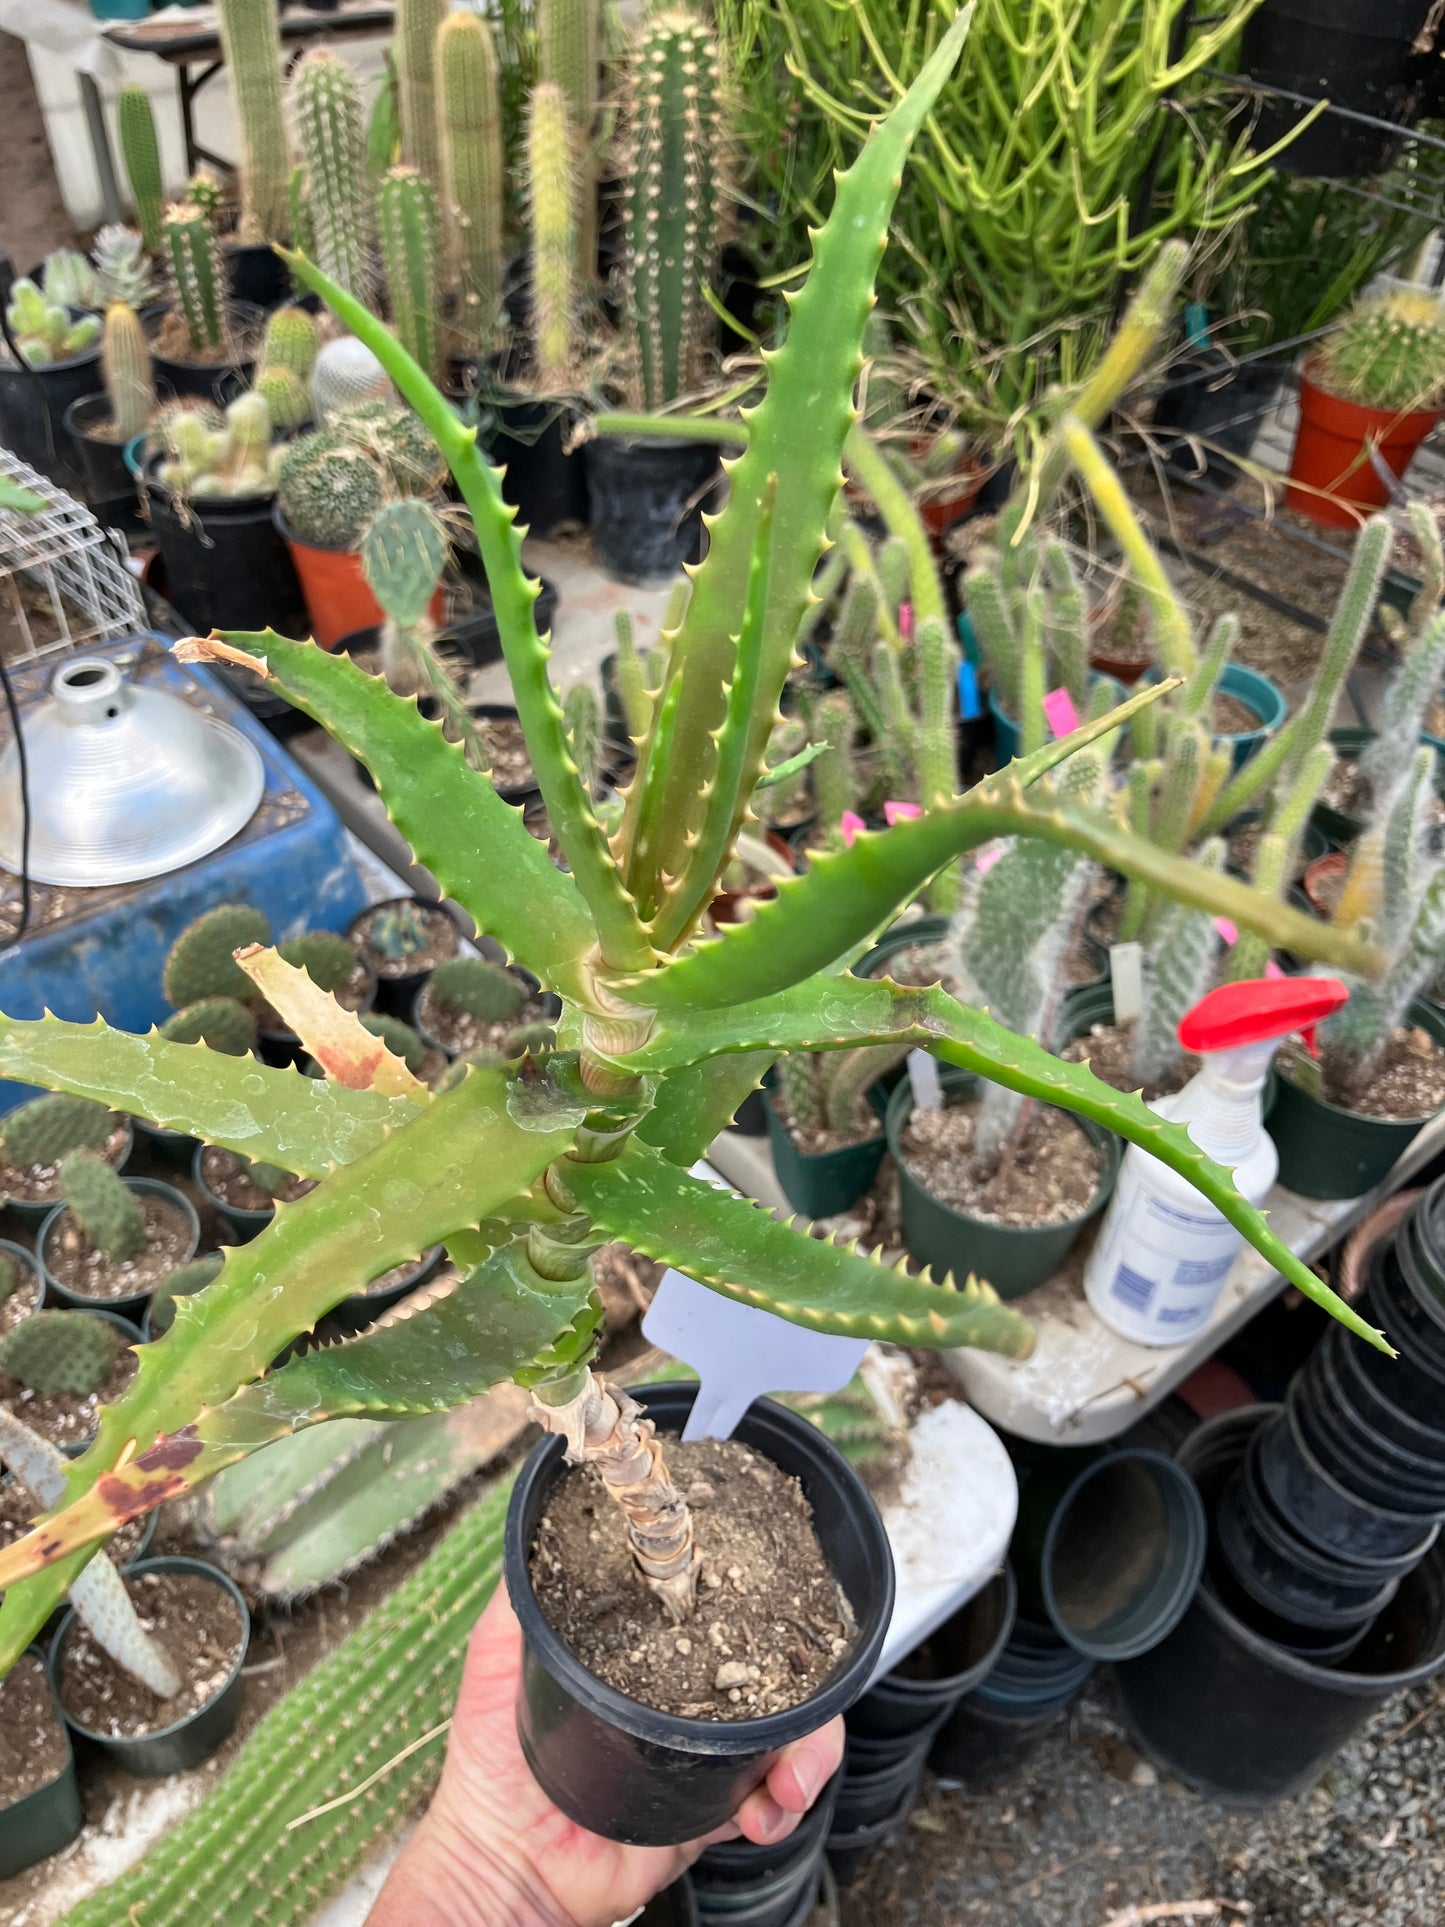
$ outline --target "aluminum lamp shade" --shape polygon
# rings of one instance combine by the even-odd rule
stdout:
[[[243,734],[164,692],[127,684],[113,664],[102,658],[78,658],[57,670],[47,699],[22,716],[31,812],[29,875],[43,884],[83,887],[113,886],[169,873],[216,850],[248,824],[264,793],[265,771],[259,751]],[[18,749],[13,741],[0,759],[0,865],[15,874],[21,870],[22,810]]]

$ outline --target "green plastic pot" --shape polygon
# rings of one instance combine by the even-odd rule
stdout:
[[[1333,847],[1345,847],[1355,840],[1363,827],[1362,819],[1322,803],[1316,803],[1311,815],[1311,825],[1318,827]],[[1328,739],[1338,758],[1354,762],[1377,734],[1369,728],[1350,726],[1331,730]],[[1445,743],[1422,734],[1419,740],[1432,746],[1436,755],[1435,787],[1438,794],[1445,798]]]
[[[151,1294],[149,1289],[123,1297],[98,1299],[74,1290],[61,1283],[49,1267],[46,1256],[48,1242],[57,1224],[69,1207],[62,1202],[52,1208],[37,1236],[36,1253],[44,1274],[48,1297],[62,1306],[89,1311],[100,1310],[128,1319],[137,1318],[144,1312]],[[199,1243],[199,1220],[194,1207],[186,1196],[172,1186],[148,1178],[130,1178],[125,1180],[128,1188],[137,1195],[162,1200],[180,1212],[189,1227],[188,1247],[177,1263],[184,1264],[194,1257]]]
[[[1090,1205],[1075,1218],[1045,1227],[1011,1227],[976,1218],[938,1200],[912,1175],[903,1158],[902,1137],[914,1107],[912,1084],[903,1079],[889,1098],[885,1121],[888,1146],[898,1167],[903,1235],[910,1255],[940,1278],[951,1272],[960,1281],[971,1272],[990,1283],[1004,1300],[1018,1297],[1046,1281],[1058,1268],[1084,1225],[1104,1207],[1117,1179],[1122,1147],[1119,1138],[1088,1118],[1072,1119],[1101,1153],[1101,1175]],[[946,1100],[972,1096],[980,1081],[972,1074],[946,1067],[940,1075]]]
[[[57,1777],[0,1811],[0,1879],[8,1879],[67,1847],[78,1835],[84,1821],[69,1731],[52,1691],[52,1701],[65,1749],[65,1763]],[[44,1655],[36,1651],[34,1656],[44,1663]]]
[[[1381,1183],[1430,1116],[1409,1120],[1385,1120],[1359,1115],[1300,1089],[1281,1070],[1274,1079],[1265,1121],[1279,1154],[1279,1182],[1298,1194],[1319,1199],[1351,1199]],[[1418,1000],[1410,1006],[1409,1022],[1426,1030],[1438,1043],[1445,1044],[1445,1013]]]
[[[1218,693],[1231,696],[1243,703],[1261,718],[1258,728],[1242,732],[1224,732],[1214,736],[1214,743],[1230,748],[1236,770],[1263,746],[1266,740],[1282,726],[1288,714],[1288,706],[1278,686],[1267,676],[1239,664],[1229,663],[1224,668],[1217,686]]]
[[[1003,709],[998,700],[996,691],[991,688],[988,693],[988,706],[994,725],[997,767],[1002,768],[1019,755],[1019,730],[1017,722]],[[1090,672],[1090,689],[1102,683],[1110,687],[1115,705],[1124,702],[1130,693],[1115,678],[1095,672]]]
[[[810,1219],[831,1217],[848,1209],[874,1182],[887,1144],[884,1135],[819,1155],[802,1152],[774,1108],[770,1090],[763,1091],[768,1133],[776,1176],[791,1206]]]

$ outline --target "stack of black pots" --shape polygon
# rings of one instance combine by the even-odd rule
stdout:
[[[790,1837],[766,1847],[742,1839],[706,1849],[691,1872],[701,1927],[801,1927],[808,1920],[816,1901],[823,1848],[830,1827],[841,1776],[836,1774]]]
[[[978,1791],[992,1787],[1012,1775],[1074,1704],[1094,1670],[1095,1662],[1066,1643],[1051,1624],[1019,1615],[1005,1647],[990,1672],[958,1704],[937,1735],[928,1762],[936,1773]]]

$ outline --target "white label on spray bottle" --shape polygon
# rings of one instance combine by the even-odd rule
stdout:
[[[1182,1342],[1208,1323],[1227,1273],[1242,1242],[1241,1234],[1212,1208],[1195,1212],[1139,1186],[1114,1223],[1100,1271],[1102,1293],[1122,1329],[1150,1329],[1171,1342]]]

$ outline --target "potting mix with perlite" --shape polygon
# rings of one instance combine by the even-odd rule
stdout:
[[[1206,1327],[1244,1236],[1184,1179],[1136,1146],[1131,1146],[1085,1274],[1085,1294],[1101,1321],[1130,1341],[1153,1346],[1178,1345]],[[1187,1126],[1198,1149],[1233,1170],[1235,1185],[1253,1205],[1261,1203],[1277,1177],[1278,1155],[1263,1125],[1261,1097],[1279,1039],[1300,1030],[1313,1049],[1313,1027],[1347,1000],[1347,989],[1335,979],[1302,979],[1232,983],[1210,992],[1180,1021],[1180,1044],[1205,1058],[1201,1070],[1180,1092],[1153,1105],[1162,1116]]]

